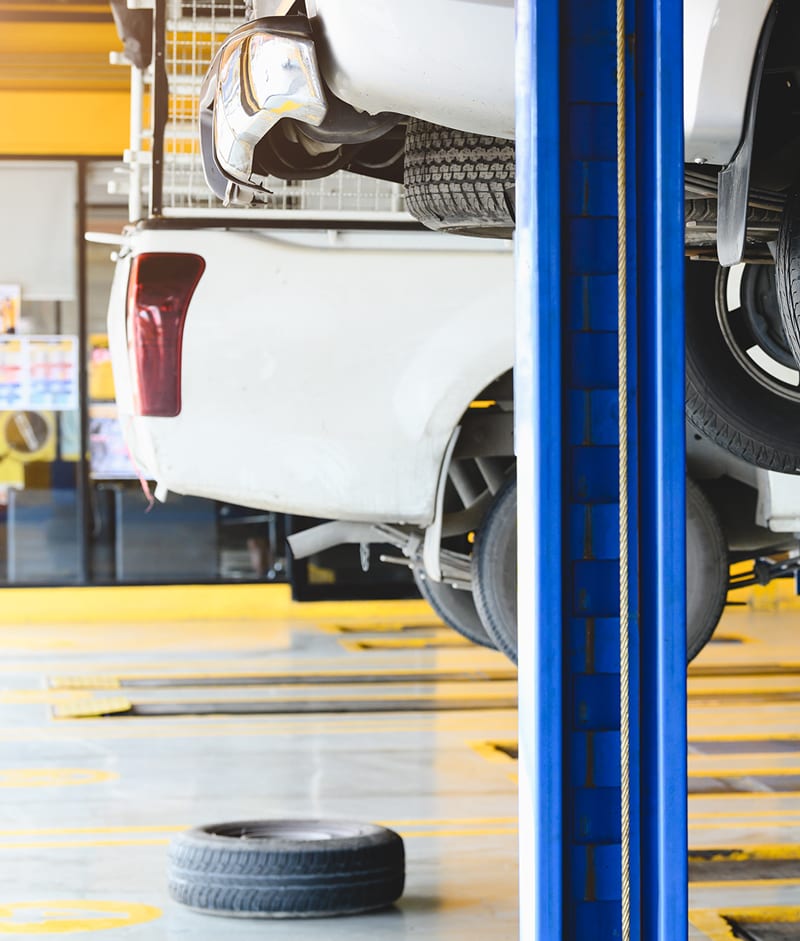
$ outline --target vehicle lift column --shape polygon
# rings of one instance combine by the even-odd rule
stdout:
[[[682,3],[661,0],[517,0],[517,215],[518,327],[516,389],[519,518],[520,856],[522,941],[678,941],[687,937],[687,860],[683,222]]]

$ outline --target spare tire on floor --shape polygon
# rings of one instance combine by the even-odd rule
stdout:
[[[259,820],[209,825],[190,830],[173,839],[169,852],[169,894],[178,903],[211,914],[253,917],[298,918],[353,914],[388,907],[402,895],[405,874],[404,847],[400,835],[386,828],[358,822],[315,820]]]

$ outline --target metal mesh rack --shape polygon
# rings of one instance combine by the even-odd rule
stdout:
[[[221,213],[256,214],[260,217],[290,214],[330,218],[355,215],[367,218],[376,216],[406,218],[402,186],[341,171],[318,181],[285,181],[275,178],[268,178],[270,193],[257,196],[257,208],[225,207],[208,189],[203,176],[199,144],[199,93],[204,76],[215,52],[229,32],[246,20],[245,0],[156,0],[156,31],[163,22],[163,45],[167,90],[166,121],[159,141],[153,142],[158,131],[152,127],[150,102],[166,91],[152,70],[134,77],[133,141],[128,163],[137,168],[151,167],[151,173],[134,172],[131,183],[141,195],[139,205],[146,205],[154,187],[159,190],[158,213],[165,216],[217,215]],[[152,173],[153,153],[160,157],[160,182]],[[139,104],[139,134],[135,132],[137,100]],[[140,84],[139,94],[135,94],[137,79]]]

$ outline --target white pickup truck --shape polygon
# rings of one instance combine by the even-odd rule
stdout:
[[[514,0],[251,0],[248,14],[222,43],[210,67],[200,97],[200,140],[207,181],[219,198],[257,205],[276,180],[323,178],[339,169],[404,183],[407,209],[428,227],[444,231],[508,237],[514,228],[515,186]],[[793,287],[800,279],[800,197],[789,198],[800,182],[800,5],[769,0],[684,0],[685,239],[688,256],[712,262],[687,265],[687,418],[702,434],[750,464],[787,473],[800,472],[800,295]],[[594,23],[597,42],[610,41],[609,24]]]
[[[238,115],[235,93],[228,112],[219,107],[219,58],[202,97],[200,85],[212,52],[238,24],[231,6],[211,0],[201,10],[169,0],[161,54],[176,67],[159,82],[157,68],[134,69],[134,121],[143,102],[142,81],[167,121],[131,145],[131,219],[140,219],[142,173],[161,144],[160,174],[151,173],[147,195],[156,216],[131,226],[123,237],[109,308],[109,334],[121,417],[132,454],[163,500],[170,491],[331,520],[292,539],[298,557],[342,542],[394,544],[398,559],[412,566],[420,589],[446,621],[473,639],[516,654],[513,410],[514,306],[510,243],[425,232],[404,212],[400,185],[348,173],[306,184],[259,177],[268,204],[224,209],[202,185],[199,155],[183,143],[197,131],[187,100],[200,97],[204,170],[230,195],[207,135],[215,120]],[[719,620],[728,585],[728,562],[793,548],[800,528],[800,479],[775,472],[800,468],[800,379],[782,330],[772,266],[747,262],[729,267],[687,263],[689,656],[698,653]],[[225,46],[232,81],[260,62],[257,37],[267,53],[288,49],[268,37],[298,30],[333,43],[350,16],[385,39],[387,15],[416,28],[421,1],[380,0],[369,5],[321,0],[304,5],[274,0],[253,0],[250,13],[293,15],[256,21]],[[701,16],[702,30],[692,39],[715,53],[692,79],[703,85],[729,34],[732,11],[741,13],[740,57],[719,66],[749,71],[760,41],[752,35],[771,9],[767,0],[698,0],[686,9]],[[716,102],[699,98],[686,134],[701,143],[710,115],[719,122],[710,136],[731,141],[747,91],[738,84]],[[423,5],[428,27],[463,14],[463,42],[475,17],[508,17],[511,0],[434,0]],[[311,146],[321,172],[368,157],[372,172],[391,177],[391,166],[375,149]],[[305,131],[283,118],[273,126],[278,136],[295,135],[292,148],[270,145],[272,156],[301,158]],[[321,58],[323,79],[344,96],[349,81],[331,46]],[[392,116],[383,157],[405,148],[414,122]],[[407,115],[444,122],[446,116],[409,109]],[[354,116],[335,106],[335,129]],[[358,47],[371,63],[377,45]],[[762,561],[759,578],[774,570]]]
[[[294,537],[294,553],[304,556],[338,543],[391,543],[414,570],[421,590],[447,622],[475,640],[516,654],[514,534],[516,493],[514,475],[512,370],[514,355],[513,256],[507,243],[415,231],[188,228],[164,220],[141,223],[127,231],[119,254],[109,308],[108,328],[120,416],[132,455],[162,500],[171,491],[332,521]],[[800,479],[754,469],[691,431],[689,440],[691,484],[689,490],[689,651],[696,655],[716,627],[727,591],[729,551],[744,559],[793,545],[800,522],[791,511]],[[789,491],[779,508],[777,482],[788,482]]]

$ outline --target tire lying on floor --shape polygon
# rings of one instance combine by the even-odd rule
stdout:
[[[476,608],[488,633],[498,646],[513,662],[517,663],[517,603],[516,584],[517,562],[517,484],[516,477],[509,479],[497,496],[476,537],[473,559],[473,591]],[[716,511],[698,485],[686,479],[687,523],[687,661],[693,660],[710,639],[722,615],[728,589],[729,573],[727,544]]]
[[[260,820],[209,825],[186,831],[173,840],[169,852],[169,894],[178,903],[210,914],[279,918],[303,918],[355,914],[387,907],[401,896],[404,886],[404,845],[399,835],[384,827],[356,822],[315,820]]]
[[[767,264],[740,264],[728,269],[706,262],[686,262],[686,416],[689,421],[708,438],[754,466],[792,474],[800,472],[800,371],[793,357],[778,298],[775,266]]]

